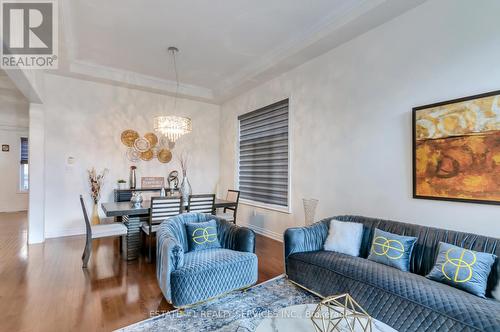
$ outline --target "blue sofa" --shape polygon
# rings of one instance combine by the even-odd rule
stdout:
[[[169,303],[176,307],[184,307],[213,298],[236,289],[246,288],[256,283],[258,274],[257,256],[255,254],[255,233],[250,229],[238,226],[210,214],[194,213],[185,213],[168,219],[161,224],[157,233],[157,263],[156,267],[157,279],[164,296]],[[187,234],[185,228],[185,223],[194,223],[208,221],[213,219],[217,221],[218,238],[222,248],[202,250],[189,252]]]
[[[345,293],[350,293],[363,308],[375,318],[400,331],[500,331],[500,302],[489,297],[498,280],[498,258],[500,254],[500,240],[495,238],[392,221],[355,216],[342,216],[334,218],[343,221],[355,222],[364,224],[364,232],[359,258],[335,252],[323,251],[323,244],[327,236],[331,218],[325,219],[307,227],[287,229],[284,236],[286,271],[288,278],[298,284],[323,296]],[[432,269],[437,253],[437,246],[440,241],[449,243],[477,251],[481,251],[496,254],[497,257],[488,281],[487,298],[481,298],[450,286],[430,280],[424,277]],[[375,228],[394,233],[417,237],[410,264],[410,272],[403,271],[365,259],[368,255]]]

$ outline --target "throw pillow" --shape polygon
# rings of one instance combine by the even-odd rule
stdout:
[[[373,261],[393,267],[405,272],[409,272],[410,260],[412,251],[417,238],[408,236],[403,236],[383,231],[379,229],[375,229],[372,243],[368,259]]]
[[[195,251],[216,248],[220,248],[221,246],[219,242],[217,230],[217,224],[215,220],[211,220],[206,222],[192,223],[185,223],[186,230],[189,246],[189,251]]]
[[[488,278],[496,257],[495,255],[466,249],[446,243],[440,241],[436,262],[433,268],[427,276],[430,279],[447,284],[484,298],[487,286]]]
[[[333,219],[330,222],[329,232],[324,244],[324,250],[329,251],[333,251],[353,256],[359,256],[359,254],[363,232],[363,224],[352,222],[344,222]]]

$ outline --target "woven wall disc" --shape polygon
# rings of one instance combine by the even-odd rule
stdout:
[[[170,150],[164,148],[159,151],[157,157],[159,161],[163,163],[167,163],[171,161],[172,157],[172,154]]]
[[[150,161],[153,157],[153,152],[152,150],[148,150],[144,152],[141,152],[140,154],[140,158],[145,161]]]
[[[150,150],[150,144],[148,140],[144,138],[137,138],[134,143],[134,147],[137,151],[141,152],[145,152],[149,150]]]
[[[151,132],[144,134],[144,138],[149,141],[150,145],[151,148],[155,147],[158,143],[158,139],[157,135]]]
[[[128,129],[130,130],[126,130],[121,133],[121,141],[124,145],[129,147],[133,147],[135,141],[139,138],[139,134],[136,131],[132,130]]]

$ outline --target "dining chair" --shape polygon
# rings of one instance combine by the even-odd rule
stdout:
[[[181,197],[171,196],[173,197],[151,197],[151,205],[150,214],[147,224],[145,221],[142,225],[142,231],[147,235],[148,239],[148,261],[151,262],[152,258],[152,242],[153,236],[157,231],[159,227],[162,222],[170,217],[178,215],[182,213],[182,206]]]
[[[216,215],[221,218],[234,223],[235,225],[236,223],[236,218],[239,199],[240,195],[240,191],[238,190],[228,190],[226,196],[226,201],[230,201],[235,203],[234,207],[227,207],[223,208],[223,212],[217,213]],[[232,212],[227,212],[225,211],[229,210]]]
[[[196,195],[189,195],[187,208],[188,212],[192,212],[207,213],[214,214],[215,198],[215,194],[198,194]]]
[[[118,236],[122,237],[122,236],[127,234],[127,227],[121,223],[114,222],[110,219],[105,218],[100,221],[103,223],[96,225],[91,225],[90,222],[82,195],[80,195],[80,201],[83,213],[86,226],[86,244],[82,255],[82,259],[83,263],[82,268],[86,268],[91,255],[92,249],[92,241],[95,239],[101,238]]]

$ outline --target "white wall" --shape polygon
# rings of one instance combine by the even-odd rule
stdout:
[[[29,110],[29,118],[30,122],[29,131],[30,144],[29,155],[29,168],[30,172],[29,177],[29,205],[28,218],[29,222],[28,233],[28,241],[30,244],[43,242],[45,239],[45,159],[45,111],[43,105],[34,103],[30,103]]]
[[[9,152],[0,152],[0,212],[25,211],[28,207],[28,194],[19,191],[20,171],[20,137],[28,137],[28,102],[15,91],[4,90],[8,92],[0,93],[0,145],[7,144],[11,147]],[[8,78],[2,75],[0,78],[3,80]]]
[[[222,105],[221,132],[221,192],[235,186],[237,115],[250,111],[289,97],[292,129],[292,214],[286,214],[243,205],[239,211],[239,223],[247,223],[270,236],[279,238],[286,228],[303,224],[302,197],[312,197],[320,199],[317,214],[317,219],[340,214],[354,214],[393,219],[445,228],[467,231],[500,237],[500,207],[483,205],[412,199],[411,143],[411,111],[412,107],[500,89],[500,23],[498,19],[500,1],[431,0],[403,15],[293,70]]]
[[[121,178],[128,180],[129,168],[131,164],[125,156],[126,148],[120,141],[120,133],[126,129],[133,129],[142,134],[153,130],[153,117],[162,114],[172,114],[191,117],[194,132],[179,139],[175,148],[173,160],[167,164],[162,164],[156,160],[138,163],[138,183],[141,176],[167,176],[170,171],[175,169],[180,170],[176,155],[185,149],[190,155],[188,176],[195,193],[213,193],[219,178],[219,136],[220,108],[216,105],[182,99],[177,100],[177,111],[172,111],[173,101],[172,97],[98,83],[51,75],[45,75],[43,86],[43,100],[45,114],[45,236],[52,237],[82,233],[84,229],[83,217],[78,198],[80,193],[85,195],[89,214],[92,208],[89,193],[86,170],[94,166],[98,171],[108,167],[110,171],[106,179],[101,201],[113,201],[112,191],[116,186],[116,181]],[[66,164],[69,156],[76,158],[76,162],[71,166]]]

